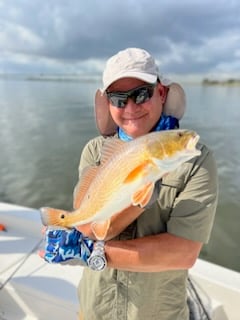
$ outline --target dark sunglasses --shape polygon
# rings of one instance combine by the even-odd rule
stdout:
[[[126,105],[129,98],[133,100],[135,104],[142,104],[146,102],[152,98],[156,84],[155,82],[154,84],[150,84],[141,86],[130,90],[128,91],[110,92],[106,92],[107,97],[111,104],[116,107],[119,108],[124,108]]]

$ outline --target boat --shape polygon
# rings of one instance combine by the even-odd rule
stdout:
[[[77,294],[77,287],[82,275],[83,267],[55,264],[49,264],[39,257],[38,252],[43,246],[43,235],[41,231],[42,227],[38,210],[0,202],[0,320],[40,320],[53,319],[64,320],[62,319],[74,320],[78,318],[79,304]],[[207,310],[207,315],[206,319],[217,320],[238,320],[240,311],[240,273],[206,261],[199,259],[190,271],[190,293],[197,300],[203,304]]]

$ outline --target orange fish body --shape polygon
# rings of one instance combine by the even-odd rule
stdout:
[[[118,139],[107,139],[102,151],[101,164],[96,167],[89,167],[83,172],[81,181],[77,187],[75,204],[77,208],[75,211],[71,212],[50,208],[41,208],[41,216],[43,224],[68,228],[92,222],[92,230],[96,237],[100,240],[104,239],[110,224],[110,218],[114,215],[122,211],[131,205],[145,207],[152,195],[155,182],[160,179],[166,174],[176,169],[183,163],[196,156],[200,155],[200,151],[196,147],[199,137],[194,131],[184,130],[167,130],[169,131],[154,132],[140,137],[128,142],[124,142]]]

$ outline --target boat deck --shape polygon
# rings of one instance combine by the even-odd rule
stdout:
[[[77,296],[77,286],[81,278],[83,268],[79,266],[75,266],[51,265],[42,260],[37,253],[43,244],[42,240],[40,216],[38,210],[0,203],[0,222],[6,226],[6,231],[0,231],[0,320],[36,320],[34,319],[45,320],[50,318],[61,320],[66,319],[70,320],[77,319],[78,310],[79,308]],[[239,320],[240,302],[240,273],[235,272],[207,262],[199,259],[194,267],[190,272],[194,281],[198,283],[210,296],[214,307],[213,319],[222,320]]]

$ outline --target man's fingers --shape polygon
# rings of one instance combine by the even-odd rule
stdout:
[[[45,235],[47,228],[48,227],[44,226],[41,231],[42,234]]]
[[[39,250],[38,253],[39,256],[44,259],[45,255],[45,251],[43,250]]]

